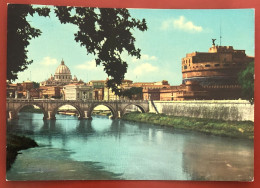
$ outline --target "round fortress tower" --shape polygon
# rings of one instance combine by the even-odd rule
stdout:
[[[215,40],[211,40],[213,41],[212,47],[209,50],[209,52],[195,52],[187,54],[186,53],[186,57],[182,58],[182,69],[183,83],[186,83],[188,81],[195,81],[205,86],[210,85],[233,85],[238,84],[237,81],[238,73],[245,68],[248,64],[254,60],[254,58],[250,57],[245,54],[245,50],[234,50],[232,46],[215,46]]]

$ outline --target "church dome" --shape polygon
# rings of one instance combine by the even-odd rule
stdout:
[[[70,69],[65,65],[63,60],[62,59],[61,63],[57,68],[55,72],[55,75],[71,75]]]

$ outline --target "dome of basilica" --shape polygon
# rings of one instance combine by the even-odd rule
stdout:
[[[61,75],[59,74],[65,75],[63,74],[70,75],[71,75],[70,69],[65,65],[63,60],[62,59],[61,63],[57,68],[55,72],[55,75]]]
[[[57,68],[55,72],[54,77],[52,74],[50,78],[42,82],[41,81],[41,86],[61,86],[66,85],[71,83],[75,83],[82,82],[81,79],[79,82],[76,76],[75,75],[73,80],[72,77],[70,70],[65,64],[63,60],[62,60],[60,65]]]
[[[65,64],[63,60],[62,60],[60,65],[57,68],[54,75],[54,80],[59,82],[63,84],[69,83],[72,80],[72,76],[70,70]]]

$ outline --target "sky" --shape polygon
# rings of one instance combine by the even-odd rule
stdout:
[[[131,16],[140,19],[146,18],[148,30],[144,32],[137,30],[133,30],[133,34],[136,39],[136,47],[141,49],[141,59],[136,59],[124,53],[122,57],[128,64],[128,70],[124,79],[129,79],[135,82],[154,82],[166,80],[172,85],[178,85],[182,83],[181,60],[188,53],[197,52],[207,52],[212,44],[212,38],[216,39],[216,45],[220,45],[220,27],[222,37],[221,46],[232,46],[236,49],[241,49],[246,50],[246,54],[250,56],[255,56],[254,27],[254,9],[206,9],[202,10],[186,9],[129,9]],[[86,82],[93,80],[103,80],[108,78],[101,65],[96,67],[93,55],[88,55],[85,48],[80,46],[74,39],[74,33],[77,32],[77,27],[71,24],[61,24],[52,12],[49,18],[40,17],[36,15],[32,17],[28,15],[27,19],[32,26],[38,28],[42,31],[42,35],[38,38],[32,39],[28,48],[28,57],[34,61],[25,71],[18,74],[18,79],[14,82],[22,82],[28,80],[40,82],[45,80],[54,74],[62,59],[69,68],[73,76],[76,75],[78,79],[81,79]]]

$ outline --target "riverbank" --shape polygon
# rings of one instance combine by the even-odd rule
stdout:
[[[70,156],[74,153],[64,149],[55,148],[51,148],[47,146],[43,147],[39,147],[22,151],[22,155],[17,158],[11,169],[7,172],[6,176],[7,180],[14,181],[24,181],[28,180],[32,181],[47,180],[121,180],[121,174],[116,174],[112,172],[106,171],[98,162],[80,161],[73,160]]]
[[[254,123],[250,121],[228,121],[209,119],[196,118],[184,117],[179,117],[161,114],[147,113],[142,113],[135,112],[126,114],[121,119],[131,121],[137,122],[150,123],[157,125],[166,126],[171,126],[177,129],[196,131],[208,134],[219,136],[224,136],[238,138],[244,138],[252,140],[254,139]]]
[[[12,164],[15,160],[17,155],[19,154],[18,151],[38,146],[36,142],[33,140],[29,138],[23,136],[19,136],[11,134],[7,134],[7,140],[6,138],[7,143],[6,152],[6,169],[8,170],[10,169]]]

